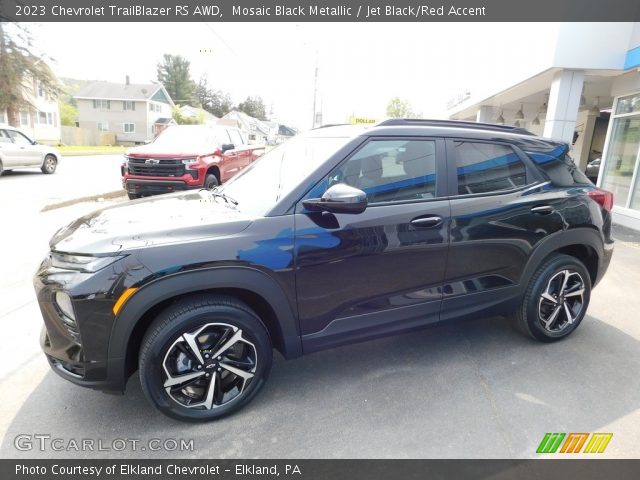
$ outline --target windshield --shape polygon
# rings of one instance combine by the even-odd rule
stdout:
[[[218,190],[238,202],[238,208],[244,212],[248,212],[258,215],[263,215],[267,212],[282,198],[288,194],[329,157],[349,141],[351,137],[308,137],[301,135],[290,140],[268,152],[241,173],[226,183]]]
[[[212,151],[219,147],[222,143],[229,143],[228,136],[224,137],[227,133],[223,130],[204,126],[171,126],[164,131],[154,140],[153,145],[165,149],[198,151],[207,150]]]

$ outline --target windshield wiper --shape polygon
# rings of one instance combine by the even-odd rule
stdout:
[[[218,192],[216,188],[212,189],[208,191],[215,197],[218,197],[223,199],[226,203],[230,203],[237,207],[238,203],[238,202],[224,193]]]

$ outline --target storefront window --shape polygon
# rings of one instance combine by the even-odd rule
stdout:
[[[614,199],[615,205],[626,207],[631,188],[631,182],[635,167],[640,145],[640,115],[614,119],[613,127],[605,164],[605,171],[602,186],[606,189],[614,193]]]
[[[617,115],[626,114],[637,112],[640,112],[640,95],[634,95],[636,96],[631,96],[619,98],[618,101],[615,114]]]

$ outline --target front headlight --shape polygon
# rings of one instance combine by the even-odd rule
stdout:
[[[68,254],[57,252],[51,252],[51,263],[53,267],[69,270],[74,270],[91,273],[96,272],[124,257],[124,255],[96,256]]]
[[[197,158],[188,158],[186,159],[182,159],[182,163],[185,165],[191,165],[197,163],[198,163],[199,159]]]

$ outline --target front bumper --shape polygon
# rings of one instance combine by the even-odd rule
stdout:
[[[124,181],[124,186],[127,192],[131,194],[147,195],[151,195],[167,193],[192,189],[200,189],[204,187],[200,184],[189,184],[182,181],[171,180],[171,181],[166,180],[128,179]]]
[[[108,392],[123,393],[127,379],[124,368],[124,358],[109,358],[108,351],[110,334],[113,324],[112,299],[100,294],[80,295],[74,299],[74,308],[76,319],[83,320],[71,325],[63,320],[63,315],[55,301],[55,293],[61,289],[70,293],[73,286],[85,282],[90,284],[102,280],[91,274],[52,269],[45,260],[34,278],[34,287],[44,323],[40,338],[40,345],[55,373],[75,384]]]

